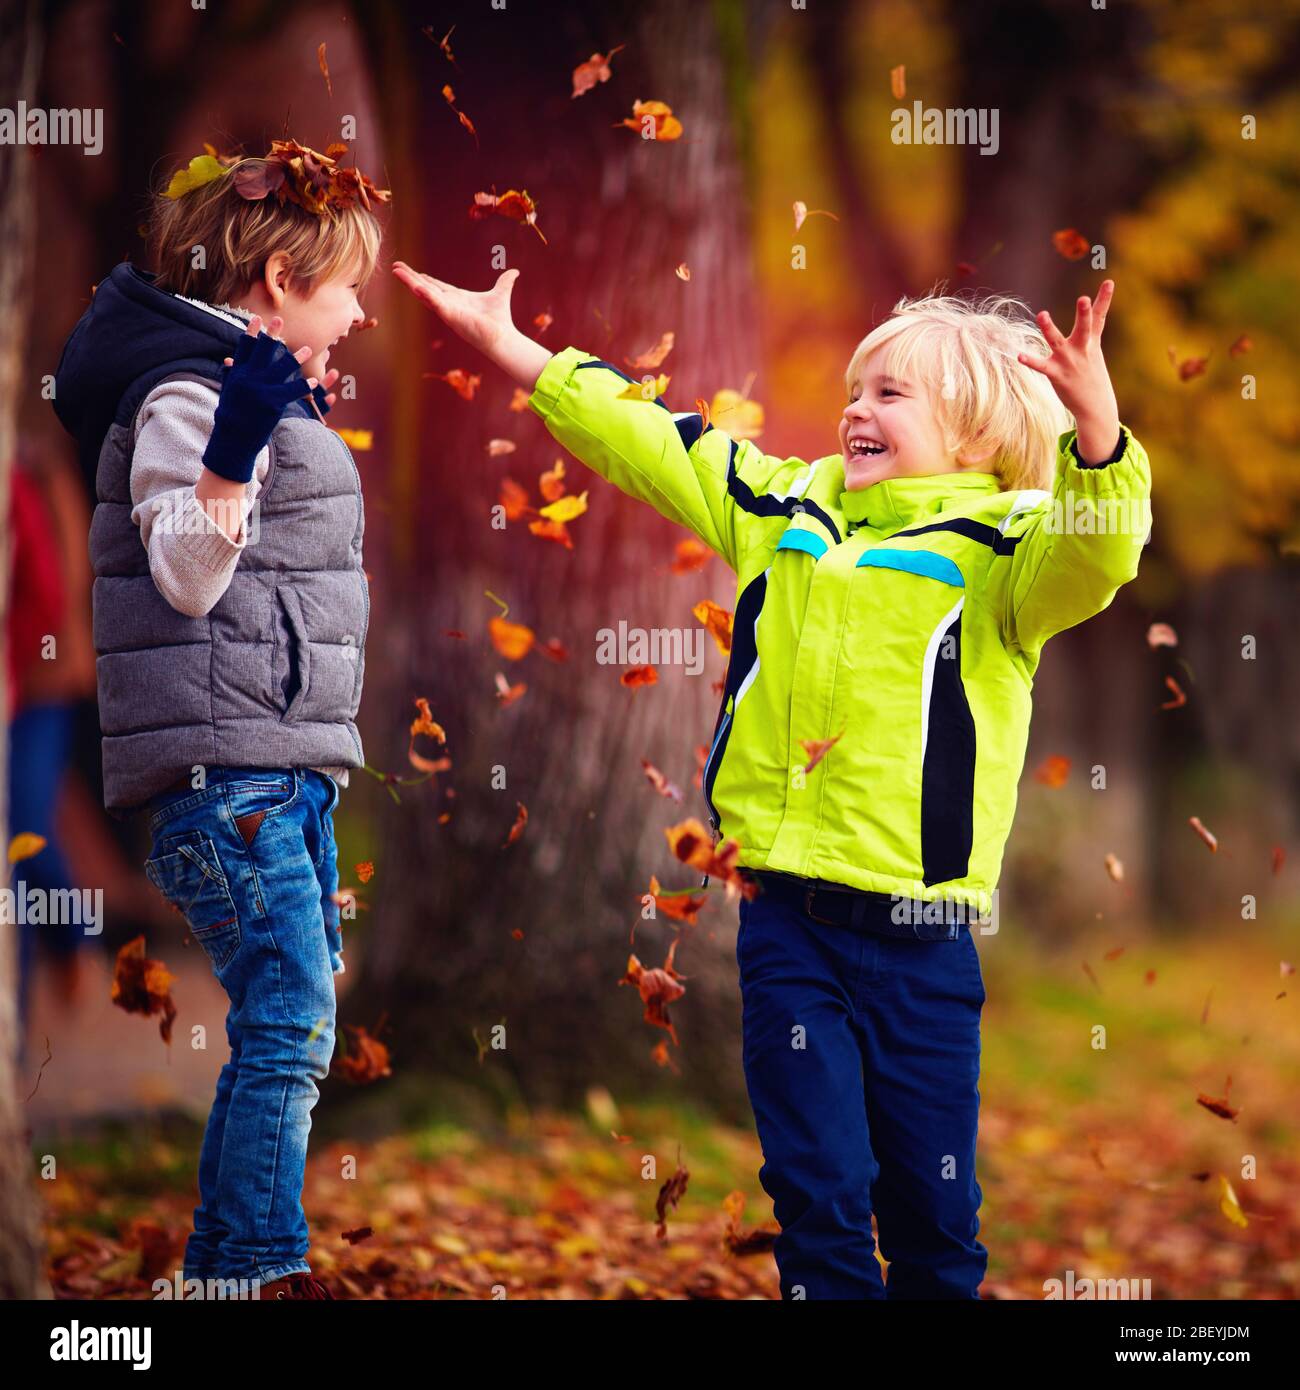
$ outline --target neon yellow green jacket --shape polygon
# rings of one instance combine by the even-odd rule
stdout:
[[[1122,455],[1102,467],[1079,467],[1071,431],[1060,438],[1054,491],[1003,491],[993,474],[967,473],[889,479],[860,490],[844,491],[843,457],[778,458],[657,400],[619,398],[632,379],[611,365],[569,346],[547,363],[528,402],[560,444],[603,477],[694,533],[737,572],[732,652],[702,785],[715,830],[741,843],[740,863],[892,896],[970,904],[986,912],[1014,815],[1030,720],[1032,682],[1044,641],[1107,607],[1119,586],[1134,577],[1150,527],[1150,471],[1146,452],[1125,427]],[[804,741],[838,740],[813,767]]]

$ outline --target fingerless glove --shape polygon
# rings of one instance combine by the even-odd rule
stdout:
[[[203,455],[203,465],[216,474],[233,482],[248,482],[253,474],[256,457],[266,445],[287,404],[309,394],[294,356],[281,341],[262,331],[257,335],[242,334],[233,354],[232,365],[224,369],[212,433]]]

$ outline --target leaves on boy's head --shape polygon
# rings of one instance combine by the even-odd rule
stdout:
[[[176,199],[226,174],[228,170],[212,155],[205,154],[192,158],[185,169],[175,171],[163,195],[170,199]],[[240,186],[236,177],[236,187]]]
[[[145,955],[145,940],[142,934],[124,945],[117,954],[111,988],[111,999],[119,1008],[149,1016],[161,1013],[160,1035],[164,1043],[171,1044],[172,1025],[178,1011],[169,991],[175,979],[161,961],[149,958]]]
[[[536,221],[537,209],[532,199],[525,190],[521,191],[511,189],[501,195],[479,192],[474,195],[474,200],[469,209],[471,219],[480,220],[495,213],[525,224],[533,228],[546,245],[546,239]]]
[[[455,368],[445,373],[422,373],[422,378],[442,381],[449,385],[465,400],[472,400],[482,380],[481,375],[468,373],[463,369]]]
[[[658,368],[674,346],[674,333],[670,331],[663,333],[659,343],[636,358],[625,358],[626,364],[636,369],[653,370]]]
[[[1057,253],[1069,260],[1077,260],[1087,255],[1091,248],[1089,241],[1077,230],[1072,227],[1055,231],[1052,236],[1052,243]]]
[[[580,96],[600,82],[607,82],[612,75],[609,63],[613,56],[624,48],[625,44],[618,44],[606,54],[593,53],[587,61],[579,65],[573,70],[572,79],[573,88],[571,98]]]
[[[724,656],[730,654],[732,643],[733,613],[706,599],[695,605],[692,610],[692,614],[707,630]]]

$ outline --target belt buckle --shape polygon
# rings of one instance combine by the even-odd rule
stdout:
[[[810,884],[806,890],[804,910],[806,915],[812,920],[820,924],[833,926],[840,925],[836,921],[821,917],[814,913],[812,907],[814,897],[819,890],[818,885]]]

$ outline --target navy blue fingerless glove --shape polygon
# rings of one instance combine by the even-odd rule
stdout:
[[[266,445],[285,408],[293,401],[309,394],[298,363],[282,342],[261,331],[257,336],[242,334],[233,354],[232,365],[224,369],[220,396],[215,414],[214,427],[201,461],[207,468],[230,481],[246,483],[252,478],[256,456]]]

